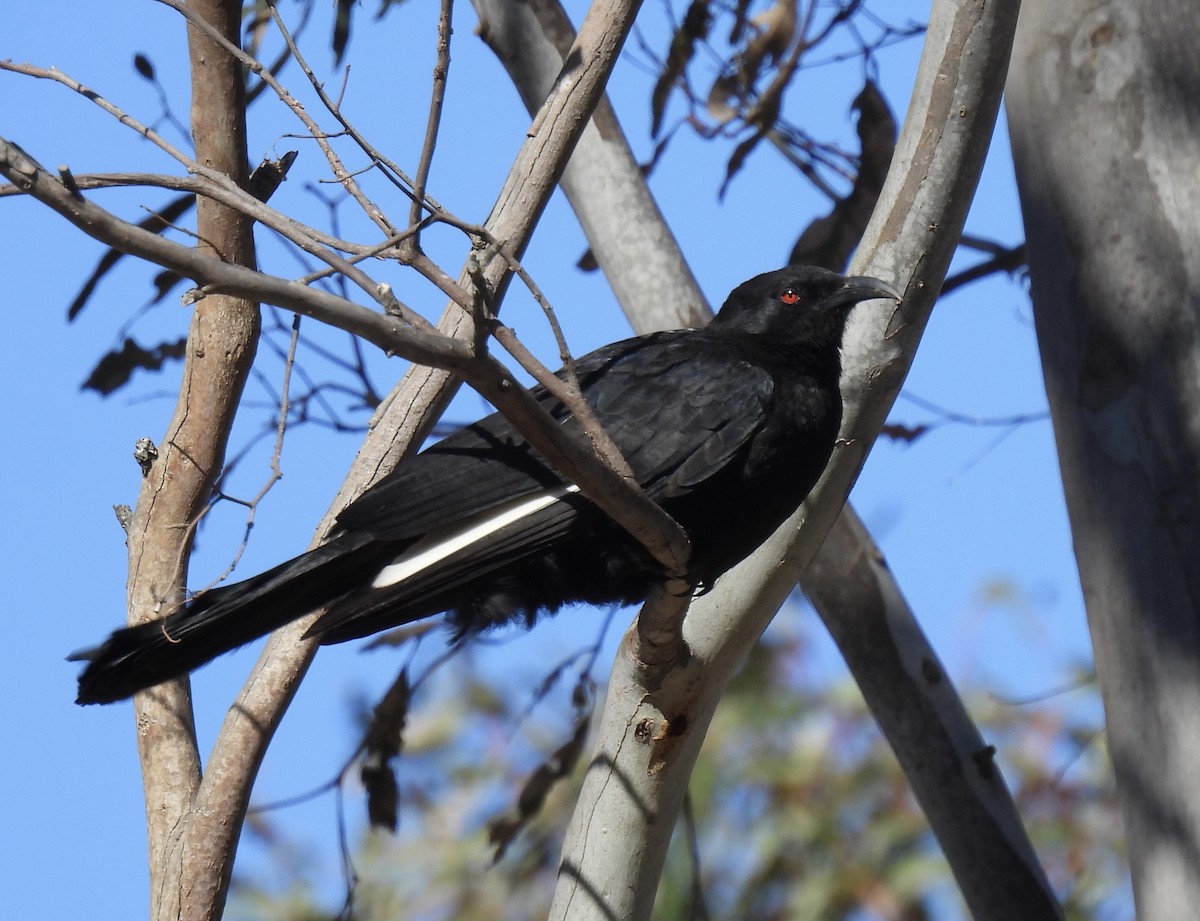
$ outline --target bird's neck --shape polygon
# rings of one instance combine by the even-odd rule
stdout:
[[[798,374],[825,384],[836,384],[841,374],[841,352],[836,344],[771,340],[756,336],[749,348],[754,360],[777,377],[790,377]]]

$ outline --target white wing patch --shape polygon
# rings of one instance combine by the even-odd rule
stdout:
[[[454,528],[430,533],[408,549],[406,553],[382,569],[372,582],[372,588],[382,588],[397,584],[502,529],[557,502],[567,495],[579,491],[578,485],[570,484],[530,496],[526,496],[503,503],[464,521]]]

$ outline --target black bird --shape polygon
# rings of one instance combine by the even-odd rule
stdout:
[[[540,457],[501,414],[490,415],[406,460],[342,512],[327,543],[246,581],[201,593],[163,619],[115,631],[103,644],[70,657],[88,662],[79,679],[79,704],[113,702],[195,668],[318,608],[327,608],[307,633],[324,644],[341,642],[445,612],[460,636],[523,616],[527,623],[570,602],[629,603],[643,600],[664,572],[647,552]],[[758,546],[803,501],[829,459],[841,421],[840,346],[847,315],[860,300],[899,297],[891,286],[873,278],[847,277],[819,268],[793,267],[757,276],[737,287],[708,327],[651,334],[608,345],[575,362],[584,397],[628,461],[642,488],[681,525],[692,541],[689,578],[705,587]],[[540,402],[567,427],[577,425],[562,405],[543,391],[534,391]]]

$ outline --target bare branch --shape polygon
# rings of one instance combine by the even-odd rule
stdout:
[[[421,204],[424,198],[440,123],[450,61],[450,50],[452,0],[441,0],[438,28],[437,59],[434,70],[432,94],[425,136],[413,189],[413,196],[409,218],[410,225],[418,225],[422,216]],[[414,239],[414,248],[419,242]]]
[[[887,565],[857,517],[844,514],[803,576],[805,588],[841,651],[872,712],[893,749],[939,841],[975,919],[1061,918],[1061,911],[1024,830],[1014,804],[988,748],[895,583]]]
[[[227,176],[194,161],[164,141],[160,144],[196,176],[186,178],[141,174],[113,174],[106,177],[92,177],[90,182],[98,187],[106,182],[113,185],[150,185],[192,191],[228,205],[264,223],[349,278],[378,300],[379,284],[354,264],[330,249],[318,245],[318,240],[334,248],[356,251],[368,249],[359,245],[348,244],[287,217],[256,198]],[[67,86],[71,86],[119,119],[149,137],[153,132],[98,95],[57,70],[44,72]],[[411,325],[431,328],[422,317],[397,301],[384,306],[399,312]],[[378,251],[382,252],[402,244],[407,235],[395,231]],[[24,181],[14,180],[15,187],[0,188],[0,196],[30,190]],[[84,188],[77,177],[72,177],[75,185]],[[141,253],[134,253],[157,262],[166,264]],[[26,73],[29,68],[24,64],[18,72]]]
[[[410,228],[375,244],[367,245],[345,240],[291,218],[264,204],[262,199],[221,178],[215,182],[193,165],[191,174],[181,176],[147,173],[113,173],[73,175],[74,185],[81,191],[110,188],[137,187],[161,188],[201,195],[251,217],[329,265],[329,271],[309,275],[304,283],[336,273],[345,275],[378,301],[379,283],[365,274],[346,271],[348,266],[395,250],[418,229]],[[432,326],[421,316],[403,306],[404,319],[413,325],[432,330]],[[12,184],[0,186],[0,197],[28,193],[27,189]],[[137,226],[152,230],[153,215]],[[354,257],[344,261],[338,253],[349,253]],[[464,303],[469,303],[469,298],[460,293]]]
[[[232,573],[248,546],[250,534],[254,525],[258,508],[262,501],[283,476],[281,461],[290,408],[291,392],[291,377],[295,365],[297,349],[300,341],[300,315],[294,315],[292,329],[287,351],[283,361],[283,375],[278,398],[278,413],[274,434],[274,445],[270,461],[270,472],[267,479],[252,498],[247,500],[236,499],[221,492],[220,498],[242,505],[248,510],[243,530],[242,542],[224,570],[212,579],[209,584],[194,594],[198,594],[222,581]],[[227,461],[222,478],[228,473],[232,463]]]
[[[34,161],[16,145],[0,137],[0,174],[101,242],[166,267],[207,286],[205,293],[227,292],[283,307],[345,329],[405,358],[445,367],[457,367],[472,360],[469,352],[441,336],[411,326],[328,293],[221,260],[124,221],[86,199],[76,198],[57,178]]]
[[[608,101],[602,99],[583,131],[585,140],[574,152],[560,181],[611,287],[637,333],[702,324],[711,315],[702,292],[688,268],[680,268],[677,242],[644,182],[631,183],[623,177],[640,171]],[[509,72],[526,107],[535,112],[550,91],[575,38],[573,28],[565,13],[554,4],[516,4],[496,0],[472,0],[480,18],[480,34]]]
[[[337,180],[360,206],[366,215],[389,237],[395,236],[397,231],[378,206],[369,200],[329,143],[328,135],[307,112],[303,105],[278,81],[274,74],[253,56],[243,51],[240,46],[215,30],[195,13],[191,4],[175,0],[157,0],[178,12],[195,28],[267,83],[285,105],[293,112],[322,150]],[[306,69],[296,50],[292,52]],[[271,13],[275,15],[273,4]]]
[[[308,79],[312,88],[325,107],[341,125],[346,134],[371,160],[373,164],[384,168],[384,175],[392,179],[403,192],[413,198],[416,184],[399,165],[388,158],[365,138],[342,114],[339,102],[329,96],[302,54],[292,34],[272,3],[271,10],[273,19],[291,53]],[[426,195],[423,200],[432,212],[444,211],[439,204]]]
[[[258,307],[252,299],[225,295],[208,298],[193,312],[181,391],[153,473],[145,477],[129,531],[128,617],[132,625],[158,617],[162,605],[181,598],[192,531],[187,525],[198,517],[221,467],[232,422],[253,360],[260,326]],[[188,679],[182,678],[134,696],[146,800],[151,874],[151,914],[155,919],[212,918],[220,915],[232,868],[233,840],[211,834],[211,814],[195,811],[201,778]],[[193,93],[191,125],[200,162],[240,184],[247,181],[244,79],[240,66],[195,32],[188,32],[192,85],[205,85],[206,93]],[[229,265],[253,274],[255,254],[251,219],[202,197],[197,206],[198,249],[170,244],[202,261]],[[241,5],[235,0],[196,0],[197,12],[226,34],[238,35]],[[47,177],[33,176],[33,189],[50,191],[86,208],[87,202]],[[228,791],[244,810],[249,789]],[[156,238],[156,234],[134,227],[137,233]],[[0,162],[8,161],[0,147]]]
[[[6,60],[0,60],[0,69],[37,78],[57,82],[81,95],[114,117],[122,124],[139,134],[189,169],[195,165],[191,158],[168,142],[152,128],[134,118],[91,88],[78,81],[54,67],[44,68],[30,64],[20,64]]]
[[[1028,257],[1026,245],[1022,243],[1010,248],[997,246],[985,248],[978,247],[991,254],[991,258],[961,271],[947,278],[942,287],[941,294],[945,295],[961,287],[996,273],[1002,272],[1012,275],[1027,267]],[[963,245],[968,244],[964,238]]]

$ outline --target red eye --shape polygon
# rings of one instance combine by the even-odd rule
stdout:
[[[788,287],[779,297],[781,302],[787,305],[795,305],[800,299],[800,294],[794,289]]]

